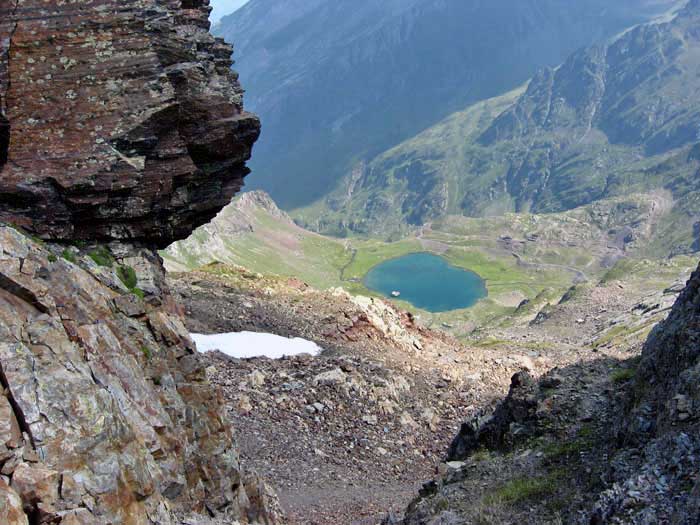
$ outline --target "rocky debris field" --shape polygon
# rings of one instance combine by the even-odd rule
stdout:
[[[480,330],[473,336],[478,345],[487,345],[510,352],[516,348],[529,349],[528,356],[542,360],[550,359],[552,366],[572,364],[583,356],[594,358],[596,353],[605,350],[619,354],[631,347],[639,348],[654,326],[667,316],[693,269],[694,261],[690,258],[682,258],[673,263],[653,263],[642,260],[639,264],[645,271],[636,269],[615,279],[581,283],[571,287],[563,296],[554,300],[550,298],[525,302],[519,306],[511,316],[501,318],[485,329]],[[652,279],[646,279],[648,273],[654,274]]]
[[[249,467],[262,472],[274,483],[291,516],[301,523],[331,523],[331,517],[352,523],[362,516],[384,512],[389,505],[401,506],[416,489],[416,479],[430,478],[454,432],[454,424],[465,412],[466,406],[450,388],[429,397],[425,387],[384,367],[381,363],[359,357],[319,358],[303,356],[275,361],[264,359],[236,361],[219,354],[211,357],[210,379],[224,388],[234,426],[243,430],[237,436],[243,457]],[[307,493],[317,493],[320,497],[310,501]],[[331,492],[337,501],[329,503]]]
[[[264,276],[241,268],[214,264],[192,273],[171,275],[172,286],[186,308],[188,329],[198,332],[262,331],[312,340],[326,350],[319,356],[304,355],[276,360],[261,358],[238,360],[217,352],[206,354],[209,378],[223,389],[244,462],[273,482],[292,524],[375,524],[390,512],[387,523],[464,523],[465,516],[479,516],[483,523],[507,523],[515,515],[525,523],[557,523],[557,519],[581,520],[591,512],[589,491],[613,490],[606,498],[620,497],[609,478],[607,449],[613,454],[615,416],[649,330],[668,315],[690,269],[674,267],[647,285],[631,276],[608,282],[579,284],[554,304],[532,305],[530,313],[495,324],[473,344],[464,344],[443,333],[424,329],[413,317],[382,300],[350,296],[342,290],[318,291],[295,279]],[[508,401],[499,409],[488,431],[481,430],[516,374]],[[406,504],[420,492],[420,496],[403,516]],[[437,482],[424,483],[437,475]]]
[[[574,305],[618,306],[608,311],[603,327],[576,321],[578,335],[582,337],[581,358],[571,365],[556,367],[537,380],[528,374],[518,374],[513,378],[509,395],[489,419],[473,420],[462,427],[436,480],[425,485],[404,515],[391,516],[385,523],[411,525],[431,523],[616,524],[697,524],[700,519],[700,480],[698,476],[697,377],[697,334],[699,273],[686,286],[675,284],[637,299],[622,283],[606,283],[570,297],[551,312],[543,326],[572,311]],[[615,288],[627,291],[600,303],[600,296]]]
[[[213,265],[200,272],[171,276],[172,284],[186,308],[189,329],[206,333],[255,330],[311,339],[327,351],[318,357],[304,356],[274,360],[263,358],[237,360],[216,352],[208,354],[210,379],[223,387],[245,463],[274,484],[293,523],[330,524],[375,523],[389,508],[403,508],[423,481],[430,479],[463,420],[489,409],[505,394],[511,375],[524,367],[535,373],[545,366],[524,355],[503,356],[500,352],[469,348],[446,335],[421,328],[410,315],[381,300],[351,296],[341,290],[317,291],[294,279],[266,277],[238,268]]]

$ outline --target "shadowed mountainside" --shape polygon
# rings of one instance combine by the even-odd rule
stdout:
[[[450,213],[484,217],[511,211],[541,213],[571,209],[603,198],[662,188],[671,192],[676,201],[674,213],[663,230],[666,253],[691,249],[696,239],[695,229],[700,218],[700,160],[697,131],[700,57],[700,3],[693,1],[673,19],[636,27],[610,42],[577,51],[560,68],[541,70],[525,88],[477,104],[379,156],[354,172],[326,202],[298,213],[302,221],[317,230],[335,232],[350,231],[378,233],[399,229],[407,224],[420,225]]]
[[[254,0],[216,26],[217,34],[237,42],[237,68],[246,79],[249,106],[258,113],[266,124],[252,166],[256,173],[254,187],[266,190],[285,210],[309,204],[335,188],[337,179],[380,152],[412,136],[455,111],[477,101],[511,90],[532,76],[539,67],[559,65],[572,51],[625,29],[673,3],[669,1],[622,0],[613,3],[600,0],[567,1],[563,0],[332,0]]]

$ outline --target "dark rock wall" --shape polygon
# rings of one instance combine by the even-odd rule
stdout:
[[[700,418],[700,327],[700,267],[691,277],[666,321],[657,326],[650,336],[644,349],[635,388],[632,394],[632,408],[620,425],[622,434],[628,440],[634,442],[649,436],[659,436],[665,433],[683,430],[697,432]]]
[[[17,223],[47,239],[139,239],[163,247],[211,219],[240,188],[248,170],[245,165],[260,129],[259,120],[242,109],[242,91],[231,68],[231,47],[208,33],[208,0],[83,0],[75,2],[47,2],[40,0],[0,0],[0,112],[0,220]],[[4,145],[9,131],[9,149]]]
[[[0,0],[0,224],[0,249],[0,524],[151,524],[278,523],[282,518],[270,487],[241,467],[220,393],[211,386],[182,319],[182,313],[165,284],[162,262],[154,250],[185,236],[215,215],[236,194],[249,170],[245,166],[260,129],[258,118],[242,109],[242,90],[231,68],[231,47],[208,33],[209,0]]]

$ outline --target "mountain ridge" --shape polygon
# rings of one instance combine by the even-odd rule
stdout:
[[[700,47],[696,28],[700,15],[698,3],[689,4],[669,21],[641,25],[607,42],[575,52],[561,67],[541,70],[522,90],[477,104],[371,160],[356,176],[347,176],[340,188],[324,201],[295,214],[301,222],[321,231],[340,233],[345,230],[380,233],[428,222],[447,213],[486,216],[508,211],[542,213],[571,209],[608,196],[664,188],[671,191],[678,202],[676,244],[668,250],[689,249],[695,244],[694,227],[700,221],[697,143],[697,110],[693,103],[700,94],[697,76]],[[467,131],[461,137],[452,130],[461,126]],[[351,187],[353,198],[346,198]]]
[[[319,0],[301,7],[296,3],[281,5],[279,0],[254,0],[217,27],[219,36],[236,36],[238,54],[237,69],[246,80],[248,104],[267,122],[252,165],[256,175],[252,188],[266,189],[285,210],[307,205],[334,189],[335,179],[351,171],[359,163],[412,136],[464,106],[517,87],[543,65],[558,65],[571,51],[647,19],[647,10],[659,10],[658,4],[630,0],[610,6],[606,1],[590,0],[573,5],[557,0],[498,1],[494,2],[442,0],[331,2]]]

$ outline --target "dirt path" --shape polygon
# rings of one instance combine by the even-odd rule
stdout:
[[[339,277],[341,282],[358,282],[358,279],[346,279],[345,274],[346,270],[354,263],[357,255],[357,249],[352,247],[352,253],[351,258],[348,263],[345,264],[340,270]]]
[[[589,281],[588,276],[582,271],[576,268],[570,266],[548,263],[537,263],[525,261],[519,254],[513,252],[512,254],[516,259],[519,266],[526,268],[542,269],[549,268],[562,270],[573,273],[575,277],[573,282],[575,284]]]
[[[386,516],[387,512],[400,512],[404,510],[417,493],[421,483],[405,483],[381,484],[369,479],[363,486],[331,485],[304,487],[300,490],[278,490],[280,501],[287,514],[289,525],[376,525]]]

